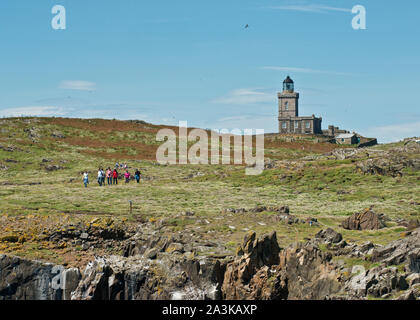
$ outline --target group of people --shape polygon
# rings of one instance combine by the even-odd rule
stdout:
[[[128,167],[128,165],[123,163],[119,164],[120,163],[116,162],[115,167],[115,169],[121,168],[123,169],[127,169]]]
[[[118,184],[119,174],[117,170],[119,166],[117,162],[115,169],[113,170],[109,167],[105,172],[102,167],[98,169],[97,177],[97,181],[99,186],[114,185]],[[128,169],[127,165],[125,165],[125,174],[124,172],[125,183],[129,183],[132,176]],[[89,175],[86,170],[83,174],[83,182],[86,189],[89,182]],[[140,183],[140,179],[141,173],[137,168],[134,174],[134,177],[137,183]]]

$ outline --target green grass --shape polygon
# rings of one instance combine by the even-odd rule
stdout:
[[[49,216],[65,214],[75,219],[81,216],[112,216],[116,218],[124,218],[133,223],[138,215],[148,219],[168,219],[172,232],[193,232],[207,239],[218,239],[233,251],[242,240],[245,229],[254,230],[259,234],[276,230],[281,246],[313,236],[322,228],[331,227],[343,233],[346,240],[350,239],[359,242],[371,241],[383,244],[399,238],[404,229],[392,223],[384,230],[363,232],[343,230],[340,226],[341,220],[373,204],[376,212],[385,214],[392,219],[403,218],[407,219],[420,218],[420,207],[410,203],[420,201],[420,171],[406,169],[402,178],[362,175],[356,172],[354,160],[325,160],[303,161],[298,159],[311,154],[305,151],[288,149],[283,147],[267,150],[286,162],[278,169],[267,170],[257,176],[246,176],[244,166],[216,165],[183,165],[161,166],[150,160],[133,161],[132,157],[142,152],[125,147],[95,148],[71,145],[59,139],[47,139],[55,130],[69,137],[75,136],[108,141],[140,141],[149,145],[156,145],[153,132],[121,131],[104,132],[75,127],[52,124],[49,119],[40,119],[33,123],[25,123],[25,119],[4,120],[0,134],[0,146],[12,145],[22,151],[8,152],[0,148],[0,196],[2,200],[0,215],[20,216],[35,215]],[[128,162],[132,169],[139,167],[148,180],[139,185],[133,183],[101,188],[96,183],[96,171],[99,166],[114,167],[115,161]],[[221,214],[224,208],[252,208],[259,205],[270,206],[289,206],[291,213],[302,219],[315,216],[321,224],[318,228],[302,224],[290,226],[273,220],[273,213]],[[23,130],[28,127],[39,127],[41,136],[38,143],[32,143]],[[126,155],[113,159],[95,155],[97,151],[122,152]],[[52,160],[47,165],[60,165],[63,169],[48,173],[43,167],[43,158]],[[90,170],[90,185],[86,190],[83,186],[81,174],[83,170]],[[192,211],[196,214],[191,220],[181,216],[186,211]],[[133,212],[129,212],[129,200],[133,201]],[[85,154],[82,150],[93,150],[94,154]],[[27,185],[31,182],[40,182],[40,185]],[[13,158],[17,163],[6,161]],[[384,149],[389,146],[377,146]]]

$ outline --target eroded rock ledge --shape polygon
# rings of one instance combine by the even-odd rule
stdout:
[[[125,256],[98,257],[81,272],[77,269],[65,269],[59,266],[21,259],[16,257],[0,256],[0,299],[43,300],[108,300],[185,299],[265,299],[282,300],[311,299],[315,300],[336,299],[364,299],[371,298],[394,299],[420,299],[420,228],[407,233],[405,238],[395,241],[384,247],[368,243],[362,245],[348,244],[340,234],[331,229],[319,231],[314,239],[284,248],[279,247],[275,232],[259,237],[253,232],[246,234],[243,243],[235,256],[197,256],[195,248],[207,245],[194,238],[183,236],[166,238],[138,233],[133,239],[125,252]]]

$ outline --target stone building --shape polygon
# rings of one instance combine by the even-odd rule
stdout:
[[[304,134],[323,134],[322,129],[322,117],[308,116],[299,116],[299,93],[294,91],[294,82],[288,75],[283,84],[283,92],[278,93],[278,97],[279,115],[278,119],[279,123],[279,133]]]
[[[350,145],[357,144],[360,142],[360,138],[354,133],[342,133],[338,135],[335,138],[336,143],[339,144]]]

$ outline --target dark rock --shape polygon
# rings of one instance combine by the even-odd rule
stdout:
[[[28,184],[30,186],[39,185],[43,184],[40,182],[32,182]]]
[[[52,134],[51,132],[51,137],[61,139],[66,138],[66,137],[63,133],[59,132],[53,132]]]
[[[148,259],[152,259],[152,260],[157,258],[158,250],[155,248],[151,249],[149,249],[145,254],[145,255]]]
[[[404,290],[403,291],[408,289],[409,287],[408,283],[407,282],[405,277],[403,276],[399,276],[397,284],[397,288],[400,290]]]
[[[78,275],[77,271],[72,269],[66,270],[61,266],[22,259],[17,257],[11,257],[0,254],[0,300],[56,300],[69,299],[69,290],[74,290],[78,283]]]
[[[57,165],[48,165],[44,167],[46,171],[57,171],[65,168],[62,167]]]
[[[324,241],[326,243],[340,243],[342,239],[343,239],[341,234],[337,232],[330,228],[327,228],[329,229],[319,231],[315,236],[316,239],[320,239]]]

